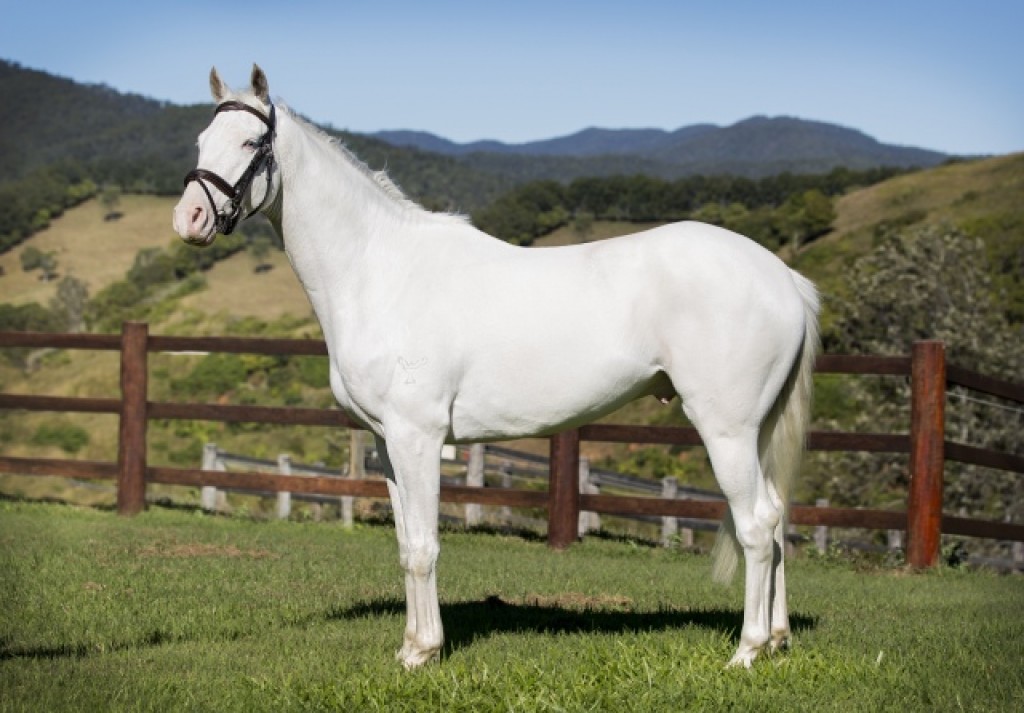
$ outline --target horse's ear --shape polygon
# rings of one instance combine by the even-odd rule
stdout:
[[[270,104],[268,81],[266,75],[258,65],[254,64],[252,69],[251,80],[252,90],[255,96],[265,103]]]
[[[219,104],[229,92],[230,90],[220,77],[215,67],[212,67],[209,78],[211,94],[215,102]]]

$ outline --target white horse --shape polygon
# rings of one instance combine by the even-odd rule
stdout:
[[[750,239],[713,226],[688,222],[587,245],[542,249],[518,248],[482,233],[461,217],[428,212],[404,197],[383,173],[373,173],[337,142],[270,100],[266,75],[254,65],[250,91],[233,93],[212,70],[209,83],[218,108],[210,126],[199,135],[199,169],[190,173],[173,218],[176,231],[189,243],[207,246],[219,232],[230,232],[241,214],[262,211],[276,228],[322,327],[329,353],[331,389],[341,407],[373,432],[385,466],[406,585],[407,623],[398,659],[409,669],[437,657],[444,641],[434,574],[438,556],[439,458],[442,444],[546,435],[591,421],[640,396],[681,397],[682,409],[701,434],[729,508],[715,551],[714,574],[728,580],[743,554],[746,572],[744,616],[738,648],[729,664],[749,666],[760,650],[786,645],[790,633],[783,570],[783,533],[788,497],[804,443],[817,340],[817,295],[814,286]]]

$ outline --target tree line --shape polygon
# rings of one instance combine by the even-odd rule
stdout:
[[[787,242],[805,242],[827,231],[834,217],[831,199],[857,186],[871,185],[901,173],[904,169],[880,168],[857,171],[838,167],[827,174],[815,175],[784,174],[758,179],[727,175],[709,176],[701,175],[669,180],[642,175],[580,178],[566,184],[548,180],[534,181],[513,189],[473,215],[473,222],[484,231],[515,244],[527,245],[556,229],[571,224],[585,234],[590,220],[608,220],[638,222],[666,222],[685,219],[694,219],[721,225],[741,232],[773,249]]]
[[[36,170],[20,180],[0,184],[0,252],[4,252],[49,225],[51,220],[59,216],[66,210],[96,195],[99,187],[76,162],[64,162]]]

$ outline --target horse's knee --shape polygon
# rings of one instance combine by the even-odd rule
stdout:
[[[433,573],[439,554],[439,545],[435,543],[425,543],[420,545],[408,547],[400,556],[402,566],[405,571],[415,576],[426,577]]]
[[[747,555],[753,555],[759,559],[769,560],[774,556],[775,538],[775,531],[781,520],[782,512],[768,501],[759,501],[753,511],[741,516],[734,514],[737,540]]]

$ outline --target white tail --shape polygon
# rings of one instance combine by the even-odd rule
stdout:
[[[801,464],[810,417],[814,365],[820,346],[818,327],[819,295],[812,282],[795,272],[791,273],[804,304],[805,316],[805,330],[801,353],[775,403],[762,425],[759,441],[759,454],[761,470],[772,482],[787,511],[783,518],[787,520],[790,495]],[[742,554],[731,513],[727,510],[719,531],[712,554],[712,578],[718,583],[728,583],[734,576]]]

